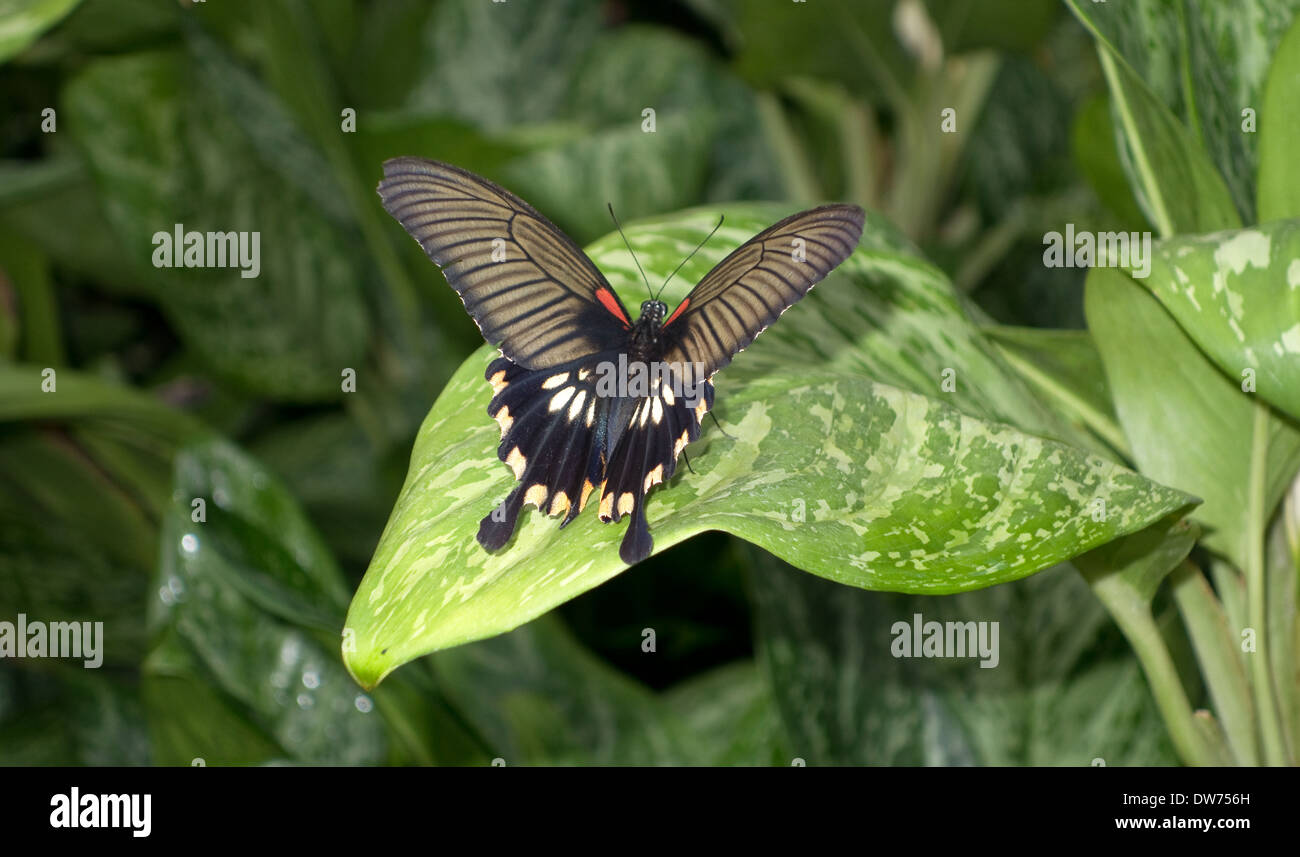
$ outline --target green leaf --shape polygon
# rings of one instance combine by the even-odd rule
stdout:
[[[891,322],[890,340],[874,342],[904,374],[921,368],[909,359],[916,352],[966,367],[957,388],[975,389],[951,398],[974,407],[1035,400],[995,374],[969,327],[923,328],[923,299],[952,301],[929,268],[898,253],[862,249],[719,378],[717,410],[732,438],[709,432],[691,453],[697,474],[679,477],[649,500],[648,513],[659,551],[709,528],[740,535],[815,573],[864,588],[935,592],[963,591],[1025,576],[1186,507],[1192,499],[1076,449],[965,415],[940,401],[868,381],[859,368],[881,357],[855,341],[877,308],[861,306],[867,292],[886,293],[901,311]],[[481,378],[494,350],[484,347],[461,367],[430,412],[417,439],[408,477],[347,621],[357,648],[344,656],[359,682],[371,687],[396,666],[428,652],[507,631],[622,571],[614,549],[623,528],[601,526],[589,512],[562,531],[540,515],[526,516],[509,548],[490,556],[474,540],[478,520],[509,490],[508,472],[496,457],[496,427],[483,416],[490,391]],[[651,276],[662,279],[716,218],[692,214],[675,225],[632,227],[627,233]],[[713,257],[771,221],[734,209]],[[601,243],[592,256],[618,282],[627,282],[626,255],[612,253],[613,239]],[[953,359],[965,348],[973,355],[969,364]],[[939,394],[940,362],[929,385]],[[1104,502],[1108,515],[1094,516],[1095,501]],[[702,272],[683,272],[686,283]]]
[[[571,213],[559,219],[561,226],[578,240],[606,233],[610,224],[606,209],[588,204],[593,199],[612,202],[620,218],[637,218],[682,208],[703,195],[709,166],[710,143],[717,127],[716,118],[710,110],[668,113],[657,117],[655,134],[642,132],[639,114],[630,114],[622,124],[595,131],[573,142],[539,151],[513,161],[505,171],[505,184],[543,210]]]
[[[731,0],[727,24],[734,29],[738,50],[735,62],[740,74],[756,85],[770,88],[787,76],[800,75],[834,79],[867,96],[902,94],[905,80],[913,74],[913,65],[891,28],[880,24],[891,19],[893,0],[861,0],[855,3],[790,4],[751,0]],[[827,33],[838,33],[838,38],[827,38]]]
[[[103,554],[101,562],[93,564],[108,574],[106,567],[147,568],[153,559],[156,529],[138,498],[113,479],[102,462],[94,461],[76,441],[56,431],[33,429],[7,432],[4,445],[0,447],[0,475],[12,493],[3,505],[15,518],[33,525],[45,518],[50,523],[44,534],[31,534],[31,543],[53,547],[71,531],[81,535]],[[87,547],[70,540],[64,545],[74,555]],[[87,497],[98,497],[94,515],[87,515]],[[29,570],[39,576],[39,562]]]
[[[1290,487],[1282,511],[1273,522],[1267,539],[1267,593],[1268,651],[1270,655],[1272,675],[1276,677],[1276,693],[1283,726],[1288,730],[1290,747],[1300,746],[1300,681],[1286,679],[1296,675],[1300,652],[1295,644],[1297,629],[1297,607],[1300,594],[1300,477]],[[1235,656],[1239,650],[1239,645],[1230,649]]]
[[[40,249],[17,237],[5,234],[0,236],[0,289],[13,289],[13,300],[0,299],[0,311],[7,314],[11,306],[20,310],[13,339],[21,339],[24,360],[44,366],[61,366],[66,360],[55,293],[50,271],[50,261]],[[3,333],[4,321],[0,319],[0,358],[8,351]]]
[[[1067,417],[1090,429],[1121,453],[1127,451],[1127,444],[1116,421],[1112,396],[1107,386],[1102,361],[1090,334],[1086,331],[998,326],[986,326],[984,331],[998,346],[1008,361],[1031,383],[1058,406]]]
[[[1255,133],[1243,127],[1246,109],[1254,110],[1261,122],[1267,111],[1260,108],[1270,58],[1300,5],[1293,0],[1253,0],[1243,3],[1199,2],[1186,0],[1134,0],[1106,3],[1070,0],[1073,11],[1113,54],[1127,64],[1161,104],[1171,111],[1192,134],[1222,176],[1240,216],[1249,221],[1255,211],[1257,150]]]
[[[1098,52],[1112,98],[1123,161],[1140,204],[1162,237],[1182,232],[1202,232],[1239,226],[1242,221],[1226,184],[1194,132],[1182,123],[1147,82],[1099,27],[1092,15],[1092,3],[1068,0],[1077,17],[1098,37]]]
[[[510,126],[554,119],[568,94],[575,65],[601,34],[600,4],[594,0],[559,0],[544,4],[486,4],[470,0],[446,0],[427,19],[422,67],[408,99],[408,106],[429,113],[470,121],[484,129],[500,130]]]
[[[122,242],[115,238],[111,227],[98,207],[84,204],[97,193],[88,173],[80,162],[72,158],[57,158],[36,163],[5,164],[0,169],[0,183],[5,197],[0,212],[0,228],[40,248],[58,261],[61,268],[93,280],[96,286],[114,294],[138,295],[147,293]]]
[[[43,389],[44,367],[0,364],[0,421],[79,419],[89,418],[113,420],[130,426],[141,435],[173,446],[205,433],[204,427],[186,413],[172,409],[148,394],[68,369],[58,369],[53,377],[55,389],[49,393]]]
[[[285,759],[289,756],[287,751],[199,669],[194,659],[171,634],[155,647],[155,653],[144,665],[141,688],[146,710],[154,763],[162,765],[236,766]]]
[[[147,568],[113,556],[82,521],[60,519],[34,502],[10,481],[12,463],[8,454],[0,453],[0,493],[33,505],[29,511],[10,507],[8,502],[0,503],[0,554],[3,558],[4,574],[0,576],[0,604],[5,605],[7,622],[19,611],[51,621],[103,622],[106,630],[100,655],[105,667],[134,668],[147,649],[148,640],[142,613],[150,588]],[[96,511],[109,515],[119,512],[112,497],[102,497]],[[29,463],[37,478],[55,476],[37,462]],[[69,487],[69,479],[58,484],[59,488]],[[23,444],[14,444],[15,452],[24,449]],[[83,661],[69,661],[79,668]]]
[[[1295,141],[1300,138],[1300,17],[1297,17],[1278,47],[1269,70],[1259,114],[1259,159],[1258,220],[1262,223],[1277,219],[1300,217],[1300,160],[1295,157]]]
[[[686,726],[654,695],[587,653],[555,619],[546,619],[504,636],[439,654],[433,662],[441,684],[453,704],[484,738],[494,759],[503,760],[506,765],[681,765],[701,763]]]
[[[1119,226],[1126,231],[1146,231],[1147,221],[1135,199],[1116,147],[1117,136],[1113,121],[1113,109],[1104,92],[1088,100],[1078,109],[1071,132],[1071,146],[1075,162],[1101,202],[1119,222]]]
[[[757,116],[757,101],[753,93],[698,44],[669,30],[646,26],[623,27],[592,45],[572,70],[572,86],[558,114],[573,122],[573,134],[513,161],[503,172],[505,184],[544,211],[558,212],[557,222],[580,242],[606,233],[611,225],[605,208],[589,204],[592,198],[610,203],[623,221],[680,209],[698,200],[773,196],[780,189]],[[526,126],[511,136],[518,142],[527,130]]]
[[[945,51],[953,54],[984,48],[1029,52],[1046,39],[1053,24],[1060,15],[1062,6],[1054,0],[987,0],[977,3],[972,0],[925,0],[925,4],[942,37]]]
[[[0,64],[19,53],[39,38],[41,34],[57,23],[79,4],[82,0],[0,0]]]
[[[707,754],[694,763],[713,766],[737,766],[792,765],[795,755],[790,750],[774,694],[764,673],[755,662],[744,661],[711,670],[674,687],[664,696],[664,702],[687,725]]]
[[[177,4],[160,4],[154,0],[82,0],[73,13],[37,45],[41,62],[68,62],[75,64],[83,62],[87,55],[121,53],[152,47],[175,35],[181,21],[185,16],[194,12],[194,3],[187,7]]]
[[[1254,704],[1238,631],[1230,626],[1222,604],[1199,569],[1185,561],[1172,576],[1173,592],[1189,638],[1193,644],[1200,670],[1210,695],[1218,721],[1222,724],[1226,741],[1237,764],[1254,766],[1260,763]],[[1275,655],[1280,649],[1270,648]]]
[[[1029,194],[1041,194],[1070,180],[1067,162],[1070,103],[1068,97],[1044,70],[1027,59],[1015,58],[1002,61],[997,70],[997,75],[981,108],[968,145],[963,153],[962,180],[971,187],[982,212],[986,212],[990,220],[1001,220]],[[970,17],[986,19],[986,13],[982,11]]]
[[[29,613],[82,621],[103,621],[109,629],[102,652],[105,663],[115,666],[136,666],[147,649],[144,608],[157,555],[157,520],[168,493],[171,453],[178,445],[203,433],[202,425],[144,394],[59,367],[52,392],[42,391],[44,378],[37,367],[0,365],[0,522],[0,553],[6,574],[0,576],[0,603],[24,605]]]
[[[1099,757],[1109,766],[1167,764],[1174,761],[1164,731],[1136,661],[1118,643],[1106,616],[1074,571],[1065,566],[1007,585],[946,597],[920,597],[835,587],[772,560],[758,557],[754,583],[761,662],[770,676],[793,753],[814,765],[1089,765]],[[986,623],[990,657],[906,658],[897,641],[913,635],[918,615],[920,623]]]
[[[325,546],[281,484],[253,461],[222,440],[187,447],[176,456],[173,501],[163,521],[156,598],[151,600],[150,623],[160,641],[145,663],[150,678],[174,678],[209,685],[224,703],[217,724],[237,713],[247,721],[249,735],[267,735],[291,760],[338,764],[375,764],[386,756],[384,723],[369,697],[356,691],[331,644],[346,600],[344,584]],[[188,725],[169,727],[215,738],[221,730],[211,729],[206,708],[170,705],[150,712],[154,721],[188,715]],[[250,738],[239,745],[254,748],[260,756],[231,760],[249,763],[269,761],[267,746]],[[197,745],[178,752],[181,759],[217,752]],[[206,520],[197,520],[195,499],[203,499]]]
[[[353,560],[357,569],[365,568],[385,521],[385,510],[390,508],[401,484],[405,462],[396,460],[397,456],[381,456],[355,420],[341,413],[290,421],[264,434],[249,445],[250,451],[282,477],[341,561]]]
[[[1095,268],[1088,276],[1086,294],[1088,322],[1104,364],[1119,418],[1140,473],[1204,498],[1204,503],[1193,515],[1209,527],[1203,543],[1244,568],[1246,541],[1251,535],[1247,518],[1251,446],[1242,439],[1251,437],[1255,403],[1239,386],[1216,369],[1154,299],[1127,276],[1113,269]],[[1269,474],[1266,508],[1273,509],[1300,462],[1300,431],[1277,416],[1270,419]]]
[[[141,766],[150,764],[151,757],[138,690],[134,683],[116,676],[78,667],[41,671],[18,668],[0,669],[0,764],[8,766],[56,765],[61,766]]]
[[[92,62],[73,79],[63,94],[69,129],[85,151],[108,217],[137,270],[187,343],[196,349],[214,370],[252,392],[292,400],[314,400],[340,397],[340,371],[361,364],[368,338],[366,312],[359,289],[365,275],[350,248],[350,237],[325,218],[307,198],[260,162],[258,146],[248,140],[217,95],[197,85],[182,57],[171,53],[143,53]],[[179,222],[187,231],[260,232],[260,275],[245,279],[237,269],[154,268],[154,233],[172,231]]]
[[[391,0],[368,6],[358,25],[352,49],[353,60],[346,80],[349,103],[356,103],[359,113],[362,108],[379,109],[395,109],[403,103],[419,72],[424,50],[425,23],[433,10],[422,0]]]
[[[1157,245],[1149,276],[1139,281],[1154,294],[1192,340],[1228,377],[1248,391],[1252,385],[1260,397],[1300,421],[1300,218],[1264,224],[1258,228],[1168,240]]]

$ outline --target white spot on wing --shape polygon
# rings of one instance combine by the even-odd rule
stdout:
[[[566,387],[554,395],[549,403],[548,410],[555,413],[565,407],[565,406],[573,396],[576,388],[572,387]]]

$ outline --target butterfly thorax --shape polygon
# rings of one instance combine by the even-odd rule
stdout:
[[[660,339],[660,332],[669,307],[659,300],[649,300],[642,303],[640,314],[631,332],[631,345],[629,357],[633,359],[647,359],[653,357]]]

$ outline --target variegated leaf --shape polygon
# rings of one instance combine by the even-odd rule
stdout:
[[[1255,228],[1173,239],[1157,245],[1149,276],[1139,279],[1159,300],[1201,350],[1237,384],[1300,420],[1300,219],[1271,222]]]
[[[728,436],[711,429],[689,450],[695,473],[685,469],[648,499],[648,516],[658,551],[708,529],[734,533],[813,573],[862,588],[935,593],[960,592],[1026,576],[1185,508],[1195,500],[1089,453],[994,421],[1016,411],[1042,432],[1070,432],[1008,369],[966,316],[945,278],[874,221],[855,256],[717,378],[717,412]],[[490,391],[482,375],[495,350],[484,347],[463,364],[432,409],[417,438],[408,478],[350,611],[344,656],[356,679],[368,687],[412,657],[510,630],[618,574],[624,568],[616,553],[624,525],[601,525],[589,509],[564,530],[534,510],[523,517],[512,543],[490,555],[475,542],[478,521],[511,489],[510,471],[496,458],[497,427],[485,413]],[[715,211],[690,213],[627,230],[648,274],[662,279],[717,220]],[[729,209],[726,230],[667,293],[675,299],[719,256],[781,215],[778,209],[749,206]],[[624,295],[637,294],[613,246],[618,236],[598,243],[591,254]],[[905,391],[873,380],[868,373],[910,381],[931,395]]]

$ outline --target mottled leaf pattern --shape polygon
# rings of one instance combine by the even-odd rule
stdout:
[[[1300,218],[1265,224],[1257,228],[1172,239],[1158,244],[1149,277],[1139,279],[1159,300],[1189,336],[1229,378],[1241,385],[1252,376],[1257,394],[1300,421]]]
[[[1076,571],[1066,565],[1005,586],[940,598],[869,592],[829,585],[754,551],[760,659],[772,682],[792,753],[812,765],[1089,765],[1098,757],[1110,766],[1173,763],[1172,751],[1136,659],[1114,647],[1118,635]],[[982,657],[908,658],[896,656],[897,622],[910,629],[919,622],[984,622],[986,644],[992,644],[996,622],[996,668],[981,668]]]
[[[162,523],[160,571],[154,596],[150,600],[151,626],[159,642],[144,663],[147,684],[156,691],[193,693],[196,679],[249,730],[266,737],[268,757],[222,760],[246,764],[278,757],[346,764],[374,764],[384,758],[386,740],[379,714],[349,680],[337,658],[322,642],[335,633],[346,597],[340,574],[329,552],[286,490],[257,464],[227,443],[216,441],[193,446],[176,455],[174,500]],[[210,733],[188,744],[189,759],[222,749],[223,735]],[[181,715],[186,706],[174,702],[152,715]],[[195,521],[193,499],[204,499],[204,520]],[[174,723],[161,728],[184,730],[184,723]]]
[[[1248,485],[1252,450],[1250,441],[1255,405],[1237,381],[1218,371],[1156,300],[1123,273],[1102,268],[1089,273],[1086,295],[1087,320],[1105,367],[1120,421],[1139,469],[1149,477],[1201,496],[1205,503],[1192,514],[1208,526],[1202,543],[1230,558],[1241,568],[1249,546]],[[1270,420],[1267,508],[1273,508],[1300,463],[1300,430],[1279,416]]]
[[[100,59],[88,64],[68,85],[65,96],[68,129],[84,150],[108,220],[149,294],[160,303],[180,334],[218,374],[252,392],[302,401],[340,397],[339,372],[362,361],[367,343],[367,311],[360,292],[367,274],[349,249],[351,236],[326,216],[326,208],[300,192],[288,192],[260,157],[297,139],[286,131],[272,140],[249,140],[231,114],[229,105],[266,111],[266,92],[254,99],[247,86],[225,88],[225,103],[199,82],[220,70],[208,59],[189,66],[183,54],[166,52]],[[243,277],[237,268],[155,268],[153,234],[172,232],[178,223],[188,232],[259,232],[260,270],[257,277]]]
[[[1194,130],[1182,122],[1162,92],[1168,89],[1162,74],[1174,74],[1174,70],[1150,69],[1132,64],[1134,51],[1125,44],[1129,38],[1150,39],[1150,31],[1165,33],[1167,26],[1163,23],[1150,25],[1151,29],[1119,27],[1113,33],[1103,25],[1114,20],[1108,16],[1093,16],[1094,3],[1069,0],[1076,15],[1098,38],[1097,50],[1111,91],[1119,148],[1133,188],[1146,214],[1161,235],[1228,228],[1240,225],[1242,218],[1231,191]],[[1130,7],[1127,14],[1152,15],[1161,18],[1178,13],[1167,4],[1160,4],[1158,9],[1145,4],[1138,8]]]
[[[899,307],[907,356],[858,348],[853,313],[828,318],[799,304],[718,378],[718,413],[730,438],[710,431],[690,451],[696,474],[682,469],[669,486],[650,496],[647,513],[660,550],[707,529],[732,532],[816,574],[860,587],[934,593],[963,591],[1025,576],[1188,506],[1191,499],[1095,456],[960,412],[942,401],[940,364],[928,382],[916,354],[962,367],[958,385],[987,383],[990,395],[965,394],[969,408],[997,407],[996,383],[1009,384],[1002,396],[1035,403],[1031,394],[1000,378],[996,352],[972,330],[922,349],[911,342],[946,336],[944,328],[923,330],[918,303],[954,301],[941,275],[905,252],[882,249],[889,241],[876,235],[815,292],[849,304],[876,288],[894,291],[878,310]],[[354,603],[347,624],[355,649],[344,654],[353,675],[369,687],[397,666],[421,654],[509,630],[622,571],[615,550],[623,530],[582,515],[561,533],[554,521],[530,512],[505,550],[490,556],[473,541],[478,519],[510,490],[511,476],[495,457],[496,428],[484,413],[490,391],[481,376],[493,353],[486,346],[461,366],[419,431],[408,479]],[[698,229],[678,229],[664,248],[641,255],[649,275],[663,279],[677,259],[677,238],[705,234],[717,213],[690,217]],[[891,363],[933,389],[933,398],[885,386],[860,373],[864,359]],[[750,236],[772,221],[740,208],[727,219],[731,231]],[[656,242],[655,226],[628,229],[639,251]],[[593,254],[617,288],[629,289],[624,270]],[[970,353],[975,372],[954,358]],[[726,252],[731,233],[713,251]]]
[[[1111,51],[1132,69],[1153,96],[1187,126],[1224,179],[1226,187],[1240,216],[1247,221],[1255,219],[1256,165],[1263,142],[1261,135],[1243,130],[1244,110],[1254,110],[1258,128],[1273,111],[1261,109],[1269,61],[1300,6],[1295,0],[1254,0],[1248,3],[1226,3],[1213,0],[1130,0],[1098,4],[1089,0],[1069,0],[1073,11],[1100,39],[1099,49]]]

